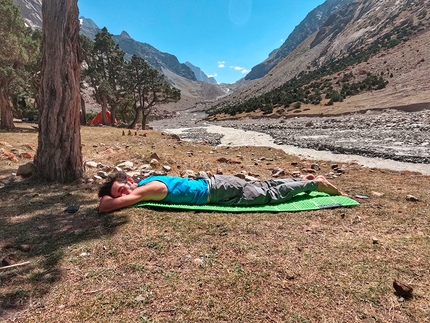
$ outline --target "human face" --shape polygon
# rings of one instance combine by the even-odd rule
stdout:
[[[112,186],[111,192],[111,196],[114,198],[115,198],[130,194],[132,191],[133,190],[130,184],[131,183],[123,183],[115,181]]]

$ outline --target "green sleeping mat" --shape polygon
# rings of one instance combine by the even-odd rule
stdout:
[[[360,204],[349,197],[343,196],[332,196],[319,192],[311,192],[310,194],[302,193],[297,195],[289,201],[284,203],[273,205],[249,206],[224,206],[212,204],[204,205],[167,204],[155,202],[139,202],[132,207],[149,207],[162,208],[177,209],[199,211],[228,212],[235,212],[239,213],[248,212],[293,212],[315,210],[331,208],[357,206]]]

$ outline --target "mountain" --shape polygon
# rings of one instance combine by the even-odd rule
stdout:
[[[192,70],[185,64],[180,63],[176,57],[168,53],[161,52],[149,44],[137,41],[130,37],[127,32],[123,31],[120,35],[113,35],[113,39],[123,51],[127,53],[129,57],[136,55],[144,59],[151,66],[161,72],[164,69],[168,69],[174,73],[187,79],[193,81],[197,80]]]
[[[21,14],[27,26],[33,28],[37,28],[42,29],[42,0],[14,0],[14,4],[18,6],[21,10]]]
[[[200,68],[195,66],[189,62],[188,61],[184,63],[186,65],[193,71],[197,79],[197,80],[205,82],[212,84],[218,84],[218,83],[214,77],[208,77]]]
[[[126,54],[126,58],[131,58],[132,55],[136,55],[146,60],[149,65],[161,72],[165,69],[168,69],[174,73],[191,81],[196,81],[197,79],[193,71],[185,64],[180,63],[176,57],[168,53],[164,53],[158,50],[154,47],[148,44],[134,40],[125,30],[119,35],[113,35],[113,39]],[[84,17],[80,17],[81,25],[81,33],[90,39],[94,39],[96,34],[102,30],[90,19]]]
[[[361,81],[369,74],[382,77],[387,83],[385,88],[348,96],[341,102],[337,102],[331,106],[325,106],[327,100],[317,105],[302,103],[301,108],[294,111],[295,116],[310,114],[318,115],[344,112],[363,111],[370,109],[399,108],[410,111],[423,108],[430,109],[430,82],[428,82],[428,73],[430,66],[430,0],[357,0],[343,6],[329,17],[321,26],[318,31],[309,36],[273,67],[269,73],[258,79],[251,81],[239,88],[231,95],[218,101],[217,105],[222,108],[232,106],[267,93],[289,82],[305,77],[312,78],[307,82],[309,86],[313,83],[330,82],[331,86],[340,91],[342,87],[341,82],[346,76],[355,81]]]
[[[331,15],[337,11],[343,6],[351,3],[355,0],[328,0],[310,12],[300,24],[294,28],[293,32],[288,37],[280,48],[270,53],[268,59],[261,63],[253,67],[249,73],[245,77],[246,80],[254,80],[263,77],[283,59],[289,55],[296,47],[311,35],[319,30]]]
[[[198,81],[194,72],[190,67],[185,64],[178,61],[177,57],[171,54],[162,52],[149,44],[137,41],[130,37],[125,30],[119,35],[113,35],[113,39],[126,54],[126,58],[130,58],[134,54],[143,58],[147,61],[149,65],[165,75],[170,84],[181,90],[181,100],[175,104],[175,109],[181,109],[190,107],[201,101],[209,100],[213,100],[226,94],[225,90],[214,81],[208,78],[209,84],[204,84],[205,80]],[[27,25],[33,28],[42,28],[42,0],[14,0],[15,5],[20,6],[21,14]],[[91,39],[101,30],[90,18],[80,17],[81,27],[81,33]],[[199,76],[206,75],[202,71]]]
[[[84,35],[90,39],[94,40],[97,33],[99,33],[101,30],[91,19],[83,17],[78,18],[80,19],[81,28],[80,33]],[[14,0],[16,1],[18,0]]]

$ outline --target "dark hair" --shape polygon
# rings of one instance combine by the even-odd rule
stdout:
[[[107,195],[112,196],[111,193],[112,187],[114,182],[127,183],[127,179],[128,175],[124,172],[120,171],[121,172],[116,172],[109,175],[105,182],[100,188],[98,193],[98,197],[100,198]]]

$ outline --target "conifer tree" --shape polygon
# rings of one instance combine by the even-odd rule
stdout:
[[[20,75],[20,73],[24,67],[37,53],[37,48],[32,41],[31,34],[25,25],[23,20],[20,15],[19,8],[14,5],[12,0],[0,0],[0,38],[1,42],[0,49],[0,112],[0,128],[10,130],[15,128],[13,121],[13,112],[10,97],[12,84]]]

